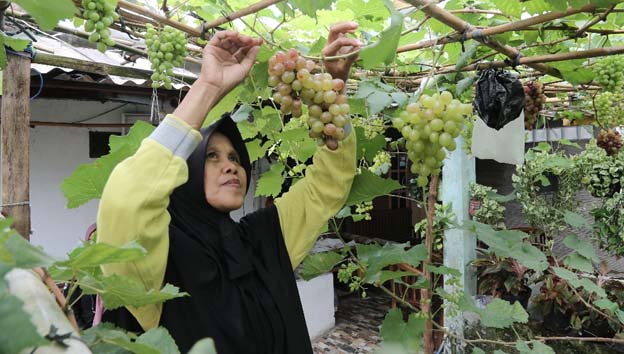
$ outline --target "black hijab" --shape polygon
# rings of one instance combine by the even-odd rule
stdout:
[[[211,126],[202,130],[203,141],[188,159],[189,179],[172,193],[168,210],[171,216],[169,231],[170,242],[165,281],[179,287],[181,291],[188,292],[191,296],[164,302],[160,325],[167,328],[183,353],[187,352],[196,341],[206,337],[214,338],[218,354],[313,354],[291,264],[283,239],[277,211],[274,206],[259,210],[246,216],[237,223],[230,218],[229,213],[220,212],[207,203],[204,193],[204,169],[206,148],[211,135],[216,131],[226,135],[239,154],[241,163],[247,175],[247,188],[251,179],[251,166],[246,148],[234,121],[228,116],[224,116]],[[113,316],[109,315],[108,320],[128,329],[136,329],[136,322],[123,307]]]

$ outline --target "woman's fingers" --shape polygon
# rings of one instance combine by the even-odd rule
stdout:
[[[346,37],[342,37],[336,39],[325,47],[322,51],[323,56],[333,56],[337,54],[341,51],[345,54],[353,51],[357,49],[361,46],[361,42],[356,39]]]
[[[328,37],[327,43],[331,43],[346,33],[354,33],[358,26],[357,22],[340,22],[331,26]]]
[[[226,51],[238,61],[242,60],[246,55],[247,51],[251,48],[262,44],[262,40],[260,39],[240,34],[234,31],[217,31],[209,42],[209,45]]]

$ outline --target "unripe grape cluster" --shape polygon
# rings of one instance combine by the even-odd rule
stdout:
[[[531,81],[524,85],[525,101],[524,118],[525,116],[525,129],[533,129],[537,120],[538,113],[541,111],[545,102],[545,97],[544,93],[543,86],[540,82],[536,81]]]
[[[455,150],[456,144],[454,140],[464,129],[464,117],[472,113],[472,106],[468,104],[462,104],[459,100],[453,99],[451,92],[445,91],[431,95],[422,95],[417,102],[410,103],[400,115],[392,120],[393,126],[399,130],[405,139],[408,158],[412,161],[411,172],[418,175],[417,184],[422,187],[427,185],[429,175],[437,175],[441,172],[441,168],[446,155],[445,149],[450,152]]]
[[[595,96],[594,103],[594,107],[595,105],[598,121],[602,124],[606,124],[612,126],[624,125],[624,92],[621,91],[617,92],[610,92],[606,91]]]
[[[608,56],[599,60],[594,64],[593,69],[595,76],[595,81],[604,89],[608,91],[619,91],[623,89],[624,83],[624,58],[621,56]]]
[[[82,16],[86,21],[84,25],[84,28],[86,32],[90,33],[88,40],[92,43],[97,43],[97,49],[101,52],[105,52],[108,46],[112,46],[115,45],[115,41],[111,37],[110,26],[115,20],[119,19],[119,15],[115,11],[115,7],[105,0],[82,0],[81,4],[84,9]]]
[[[382,150],[375,155],[373,159],[373,165],[369,166],[368,170],[375,174],[380,176],[388,172],[392,164],[391,157],[388,152]]]
[[[605,150],[609,156],[613,156],[617,154],[621,150],[623,143],[621,134],[617,131],[612,129],[600,130],[597,140],[597,145]]]
[[[159,88],[163,83],[166,89],[172,89],[171,77],[173,74],[173,68],[182,66],[187,53],[186,46],[187,40],[184,34],[170,26],[166,26],[160,31],[152,25],[148,23],[146,26],[145,43],[147,47],[149,59],[151,63],[151,67],[154,71],[151,77],[153,88]]]
[[[280,105],[281,112],[297,118],[303,115],[303,105],[307,106],[308,112],[307,123],[310,129],[310,136],[317,139],[319,145],[325,144],[329,149],[334,150],[338,147],[338,142],[345,138],[345,127],[350,121],[349,113],[350,109],[347,96],[341,93],[345,85],[344,81],[340,79],[335,79],[328,73],[314,73],[316,66],[315,62],[301,57],[296,49],[291,49],[287,52],[278,52],[269,59],[269,73],[268,84],[275,90],[272,97],[274,102]]]

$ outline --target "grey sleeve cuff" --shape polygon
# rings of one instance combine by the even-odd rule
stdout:
[[[201,134],[186,123],[172,115],[168,115],[152,133],[151,132],[150,138],[170,150],[174,155],[182,158],[185,160],[189,157],[202,140]]]

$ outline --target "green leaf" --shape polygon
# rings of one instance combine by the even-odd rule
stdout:
[[[82,164],[68,177],[64,179],[61,185],[61,189],[67,201],[67,208],[75,208],[92,200],[100,198],[104,187],[111,173],[116,165],[134,153],[128,145],[125,145],[114,152],[99,158],[94,162],[90,164]]]
[[[601,309],[610,311],[610,312],[616,314],[619,309],[619,305],[607,299],[600,299],[593,302],[593,305]]]
[[[556,354],[552,348],[545,344],[539,341],[534,340],[530,342],[533,347],[531,348],[524,342],[517,342],[516,347],[519,350],[520,354]]]
[[[30,0],[12,0],[32,16],[39,25],[41,27],[45,30],[51,30],[57,25],[59,21],[73,17],[78,11],[71,0],[58,0],[52,1]]]
[[[381,63],[388,64],[392,63],[395,59],[398,45],[403,25],[403,15],[395,9],[391,1],[387,0],[384,0],[384,3],[390,12],[391,16],[390,25],[380,35],[378,41],[363,48],[360,52],[359,56],[362,60],[362,66],[366,69],[370,69]]]
[[[592,228],[589,224],[587,220],[582,215],[569,211],[566,210],[564,213],[564,221],[569,225],[576,228],[583,228],[587,230],[592,230]]]
[[[470,75],[472,76],[468,76],[457,82],[456,89],[456,96],[459,96],[472,86],[474,83],[478,78],[476,75]]]
[[[409,97],[408,96],[406,93],[399,91],[391,93],[392,100],[393,99],[399,106],[403,106],[407,101]]]
[[[242,85],[239,85],[231,91],[219,101],[219,103],[212,108],[209,113],[206,120],[204,122],[203,127],[206,127],[219,118],[225,113],[231,112],[239,101],[239,97],[241,93],[242,89]]]
[[[80,269],[91,267],[98,267],[104,264],[128,262],[136,260],[143,257],[147,252],[141,245],[134,241],[121,247],[118,247],[103,243],[89,243],[75,249],[71,252],[67,261],[59,262],[59,265]]]
[[[563,242],[565,246],[578,252],[582,256],[595,262],[599,262],[600,261],[593,246],[590,241],[584,240],[579,239],[577,235],[571,234],[565,238]]]
[[[594,269],[591,261],[575,252],[573,252],[564,259],[564,264],[569,267],[575,269],[588,273],[592,273]]]
[[[157,348],[161,353],[172,354],[181,354],[174,340],[171,336],[169,332],[163,327],[157,327],[149,330],[137,338],[136,343],[148,345],[154,348]]]
[[[22,300],[12,295],[4,293],[0,295],[0,353],[19,353],[22,349],[46,344],[47,342],[37,331],[36,327],[31,321],[30,315],[23,310],[23,304]]]
[[[33,245],[27,241],[17,233],[12,232],[0,236],[0,245],[7,253],[3,255],[2,259],[8,254],[12,258],[10,262],[5,262],[11,266],[27,269],[37,267],[49,267],[55,260],[44,252],[41,248]]]
[[[326,252],[311,254],[306,257],[303,263],[303,267],[301,275],[304,280],[309,280],[315,277],[328,272],[332,270],[336,264],[343,260],[343,256],[335,252],[331,251],[330,252]]]
[[[390,280],[396,280],[408,276],[412,276],[416,275],[412,272],[406,271],[379,271],[374,276],[369,278],[368,281],[369,283],[378,284],[382,284]]]
[[[210,338],[204,338],[194,344],[188,354],[217,354],[216,347],[215,349],[214,341]]]
[[[376,197],[388,194],[395,190],[402,188],[401,184],[394,180],[390,179],[384,179],[365,169],[362,169],[362,174],[356,175],[352,185],[350,193],[345,204],[348,205],[352,205],[372,200]]]
[[[450,275],[456,277],[461,277],[461,274],[462,275],[460,271],[456,269],[444,266],[434,266],[430,264],[426,265],[427,270],[428,270],[433,273],[443,275]]]
[[[501,195],[496,193],[492,191],[488,191],[487,193],[487,197],[499,203],[505,203],[516,199],[516,196],[514,192],[510,193],[507,195]]]
[[[458,71],[467,64],[468,60],[470,60],[475,54],[477,50],[480,45],[480,43],[476,41],[472,41],[468,46],[464,52],[462,52],[455,66],[455,70]]]
[[[363,127],[355,127],[357,138],[357,160],[359,161],[363,156],[367,161],[372,162],[377,152],[384,148],[386,144],[385,136],[381,134],[377,135],[371,139],[367,138]]]
[[[574,273],[564,268],[556,267],[551,268],[557,276],[567,281],[572,287],[576,288],[583,287],[586,291],[590,292],[595,292],[599,297],[604,298],[607,296],[605,290],[600,287],[587,278],[580,278]]]
[[[25,50],[31,42],[32,41],[11,37],[12,36],[7,36],[3,34],[4,38],[4,44],[12,49],[17,52],[21,52]]]
[[[235,122],[239,122],[248,119],[250,114],[253,110],[253,109],[250,105],[246,104],[241,104],[234,114],[233,112],[231,117]]]
[[[331,5],[335,0],[288,0],[288,3],[292,5],[295,9],[299,9],[302,13],[310,17],[316,18],[316,11],[323,9],[330,9]]]
[[[514,246],[511,251],[511,257],[517,260],[521,264],[525,266],[538,272],[541,272],[545,270],[549,267],[549,264],[545,254],[540,250],[538,248],[527,242],[523,242]]]
[[[617,316],[621,323],[624,324],[624,311],[620,310],[617,312]]]
[[[148,123],[143,121],[136,121],[130,129],[127,135],[122,136],[112,135],[110,136],[109,141],[110,152],[113,153],[127,145],[132,153],[136,152],[140,146],[143,140],[149,136],[155,129],[155,127]]]
[[[391,104],[393,101],[392,97],[388,93],[377,91],[367,97],[367,102],[369,109],[370,114],[373,115],[378,113]]]
[[[420,351],[421,337],[425,327],[425,319],[419,316],[415,313],[410,314],[407,322],[404,321],[402,312],[399,308],[395,308],[388,311],[380,328],[380,335],[382,339],[383,346],[389,345],[403,349],[405,353],[414,353]]]
[[[426,246],[421,244],[405,250],[406,244],[386,244],[383,247],[377,244],[363,245],[365,244],[357,244],[356,247],[358,256],[361,261],[368,265],[366,276],[363,282],[372,283],[381,277],[377,273],[382,271],[386,267],[394,264],[405,263],[417,268],[421,261],[425,260],[427,256]]]
[[[135,336],[131,333],[116,327],[109,323],[102,323],[97,326],[88,329],[82,333],[82,338],[92,351],[95,354],[99,353],[104,354],[126,354],[130,353],[141,354],[160,354],[169,352],[162,351],[157,347],[148,344],[135,342],[130,336]],[[171,353],[177,353],[175,351]]]
[[[128,306],[139,307],[144,305],[161,303],[168,300],[189,295],[186,293],[180,293],[178,288],[170,284],[166,284],[161,290],[151,290],[146,292],[143,284],[131,278],[115,275],[98,279],[87,277],[79,279],[80,283],[88,287],[81,287],[85,293],[92,293],[92,289],[98,289],[104,303],[106,309],[112,310],[124,306]]]
[[[499,299],[495,299],[487,305],[485,309],[481,311],[481,322],[485,327],[504,328],[510,327],[514,323],[528,323],[528,314],[519,302],[514,302],[513,305],[506,301]]]
[[[482,349],[478,348],[476,348],[476,347],[472,349],[472,354],[486,354]]]
[[[282,163],[277,163],[272,166],[270,170],[264,173],[260,178],[257,183],[257,187],[255,193],[255,197],[262,196],[269,196],[276,197],[280,193],[282,188],[282,184],[285,178],[283,174],[285,167]]]
[[[595,75],[591,70],[583,67],[582,62],[574,61],[564,61],[560,62],[550,63],[550,66],[556,69],[560,72],[564,79],[574,85],[582,84],[591,82],[594,79]]]
[[[268,148],[269,144],[265,144],[264,146],[261,146],[262,141],[258,139],[254,139],[254,140],[245,143],[249,156],[251,164],[260,158],[264,157]]]

